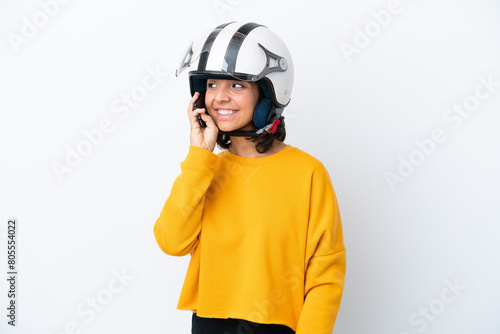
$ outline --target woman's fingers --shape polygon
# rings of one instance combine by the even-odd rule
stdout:
[[[196,102],[200,95],[197,91],[190,101],[188,109],[188,115],[190,122],[191,128],[191,132],[190,139],[191,145],[198,146],[213,151],[217,138],[218,129],[213,119],[207,114],[205,108],[198,108],[194,109],[194,103]],[[200,117],[206,123],[206,127],[201,127],[198,117]]]
[[[207,124],[207,127],[212,129],[215,128],[216,128],[216,126],[211,116],[205,113],[205,109],[203,107],[203,112],[200,112],[201,117],[203,121]]]
[[[194,103],[197,99],[199,95],[199,93],[195,93],[190,101],[187,112],[188,112],[188,116],[190,120],[190,123],[193,124],[196,120],[197,115],[198,113],[198,109],[194,109]]]
[[[205,114],[205,108],[198,108],[194,110],[193,110],[191,114],[191,123],[194,125],[198,124],[199,127],[198,116],[199,114],[204,121],[203,115],[204,116],[209,116]]]
[[[198,98],[200,94],[197,92],[195,92],[195,93],[190,101],[188,109],[188,116],[192,110],[193,112],[194,107],[194,103]]]

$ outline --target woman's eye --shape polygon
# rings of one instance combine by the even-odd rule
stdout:
[[[212,88],[216,86],[215,83],[207,83],[207,87],[210,88]]]
[[[233,87],[238,88],[243,88],[244,86],[243,85],[238,83],[234,83],[233,86]]]

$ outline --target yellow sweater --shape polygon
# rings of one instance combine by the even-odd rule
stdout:
[[[177,308],[197,312],[198,316],[212,318],[237,318],[259,323],[287,325],[299,334],[331,334],[341,302],[345,272],[345,250],[338,204],[328,173],[320,161],[297,148],[287,145],[282,151],[262,158],[244,158],[225,150],[217,155],[200,147],[190,146],[187,158],[181,164],[181,174],[176,178],[169,196],[154,227],[155,238],[160,248],[169,255],[182,256],[192,254]]]

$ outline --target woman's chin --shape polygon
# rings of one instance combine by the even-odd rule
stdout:
[[[219,131],[224,132],[230,132],[236,130],[235,128],[230,126],[224,125],[218,125]]]
[[[219,130],[223,132],[229,132],[239,130],[250,130],[253,128],[249,125],[237,127],[238,126],[232,126],[228,124],[221,124],[219,125],[218,126]]]

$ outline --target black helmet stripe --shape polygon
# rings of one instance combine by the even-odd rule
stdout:
[[[236,60],[240,49],[246,36],[254,29],[262,25],[255,23],[251,22],[243,25],[238,30],[233,36],[229,44],[225,54],[224,63],[227,64],[227,68],[225,70],[230,73],[234,73],[236,64]]]
[[[198,66],[198,71],[205,71],[208,59],[209,54],[213,44],[221,29],[234,22],[229,22],[220,25],[215,28],[210,34],[207,38],[205,42],[202,50],[206,50],[209,52],[203,52],[200,56],[200,58]]]

